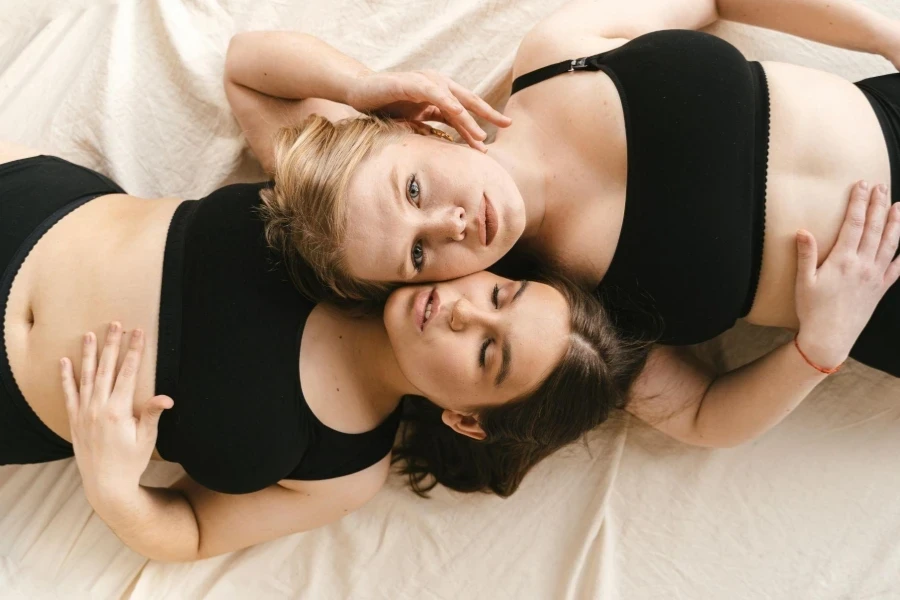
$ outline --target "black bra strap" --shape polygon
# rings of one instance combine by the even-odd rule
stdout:
[[[574,71],[597,71],[601,69],[601,63],[599,58],[603,55],[601,54],[575,59],[553,64],[534,70],[519,77],[514,80],[511,94],[514,94],[523,89],[561,74]]]

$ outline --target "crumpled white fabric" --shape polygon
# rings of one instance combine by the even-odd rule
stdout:
[[[864,367],[852,365],[817,389],[783,424],[753,443],[735,449],[715,451],[684,447],[623,416],[590,435],[588,445],[569,448],[539,465],[510,500],[436,490],[429,501],[416,498],[396,476],[369,505],[335,525],[187,566],[149,562],[123,546],[87,505],[74,461],[24,467],[0,467],[0,598],[389,598],[393,599],[518,598],[688,598],[900,598],[900,475],[900,384]],[[234,31],[285,27],[313,33],[375,68],[438,68],[500,105],[505,101],[513,55],[523,34],[562,0],[367,1],[199,0],[176,1],[0,0],[0,138],[34,146],[105,172],[135,195],[200,197],[226,182],[263,176],[246,153],[237,124],[230,115],[221,85],[225,46]],[[754,58],[785,60],[827,69],[852,80],[891,71],[886,61],[731,24],[713,28]],[[775,341],[770,333],[743,327],[705,349],[724,348],[724,361],[732,365],[760,353]],[[152,465],[144,481],[163,484],[176,478],[177,466]],[[900,19],[900,6],[891,0],[868,0],[864,3]]]

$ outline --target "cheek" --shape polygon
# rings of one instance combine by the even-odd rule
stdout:
[[[429,344],[410,344],[400,361],[402,371],[412,384],[431,398],[458,396],[458,390],[470,387],[471,371],[464,362],[463,350],[459,344],[447,344],[431,343]]]
[[[427,279],[438,281],[445,281],[464,277],[488,269],[503,255],[494,250],[495,243],[487,250],[473,247],[465,243],[454,242],[444,245],[440,250],[440,256],[431,262],[429,272],[424,274]]]

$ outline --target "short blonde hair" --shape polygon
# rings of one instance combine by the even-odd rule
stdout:
[[[381,301],[395,286],[389,283],[361,280],[350,275],[344,248],[347,225],[347,190],[351,177],[362,161],[376,151],[408,134],[422,132],[415,124],[368,115],[347,119],[334,123],[314,114],[298,126],[281,129],[275,138],[274,187],[261,191],[267,243],[282,254],[293,281],[302,292],[316,301],[331,299],[362,301]]]

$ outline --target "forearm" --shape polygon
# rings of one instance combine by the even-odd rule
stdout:
[[[199,540],[199,527],[192,508],[185,495],[177,490],[139,486],[138,492],[125,498],[99,500],[91,502],[98,514],[126,545],[140,554],[154,560],[178,562],[196,560],[198,556]]]
[[[715,379],[702,399],[697,411],[693,427],[698,445],[719,446],[733,446],[750,440],[762,434],[780,422],[797,407],[826,376],[807,364],[791,341],[751,363]]]
[[[236,34],[229,45],[226,61],[226,77],[231,81],[270,96],[288,99],[320,98],[346,104],[348,91],[356,77],[372,72],[359,62],[347,56],[315,37],[297,32],[271,31],[258,31]]]
[[[897,37],[898,23],[853,0],[717,0],[717,9],[720,18],[783,32],[826,44],[847,49],[877,54],[885,54],[887,44]]]

